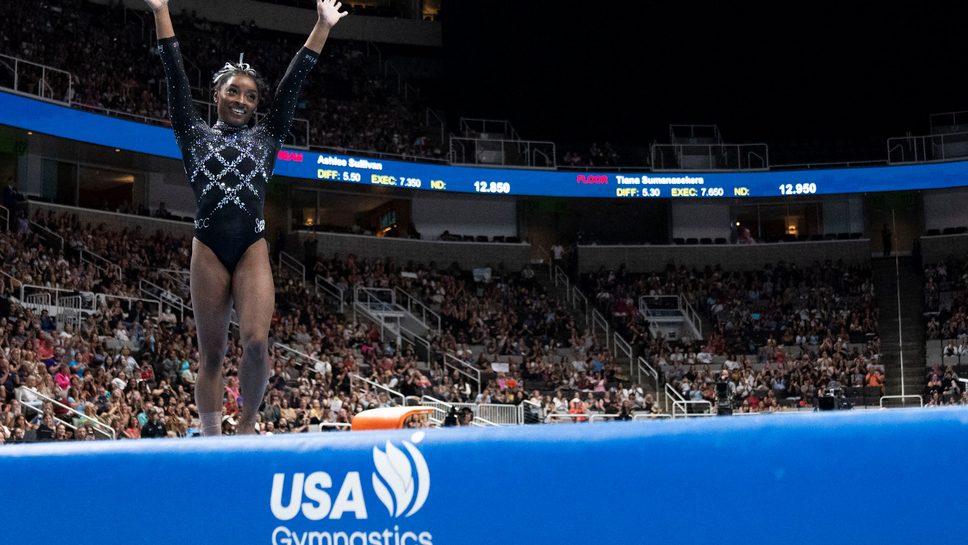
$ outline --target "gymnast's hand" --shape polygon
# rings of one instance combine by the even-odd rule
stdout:
[[[168,6],[168,0],[144,0],[153,12],[156,12]]]
[[[317,10],[319,18],[319,22],[324,24],[331,28],[342,18],[349,14],[347,12],[340,12],[339,10],[343,4],[334,0],[317,0]],[[162,1],[167,2],[167,0],[144,0],[148,3]]]

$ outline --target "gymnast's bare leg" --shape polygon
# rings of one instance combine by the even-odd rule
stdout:
[[[193,239],[192,255],[190,269],[190,285],[200,361],[195,388],[195,399],[202,423],[202,436],[221,435],[221,419],[225,389],[222,376],[232,304],[232,278],[211,249],[197,239]]]
[[[234,301],[239,320],[241,333],[240,340],[243,351],[239,372],[241,387],[242,405],[240,411],[240,419],[237,430],[237,434],[254,434],[257,414],[264,396],[270,373],[270,362],[268,338],[274,307],[274,287],[269,259],[267,242],[261,238],[249,247],[234,271],[231,282]]]

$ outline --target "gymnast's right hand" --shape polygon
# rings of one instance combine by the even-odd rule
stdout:
[[[168,0],[144,0],[145,2],[150,8],[154,12],[156,12],[168,6]]]

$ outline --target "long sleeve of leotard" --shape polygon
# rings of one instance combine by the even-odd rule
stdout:
[[[308,74],[316,63],[319,55],[313,51],[302,47],[291,63],[279,86],[270,111],[264,122],[264,126],[268,135],[281,143],[288,134],[292,124],[302,84]]]
[[[184,144],[190,141],[191,133],[201,120],[194,107],[191,94],[191,86],[185,70],[181,49],[175,37],[163,39],[158,42],[159,52],[167,79],[169,114],[179,148],[184,148]]]

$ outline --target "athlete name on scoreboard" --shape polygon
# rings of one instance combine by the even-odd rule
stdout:
[[[349,158],[345,159],[333,156],[320,155],[317,161],[317,165],[323,165],[341,167],[346,167],[382,171],[385,167],[381,162],[371,161],[364,159],[359,159]]]

